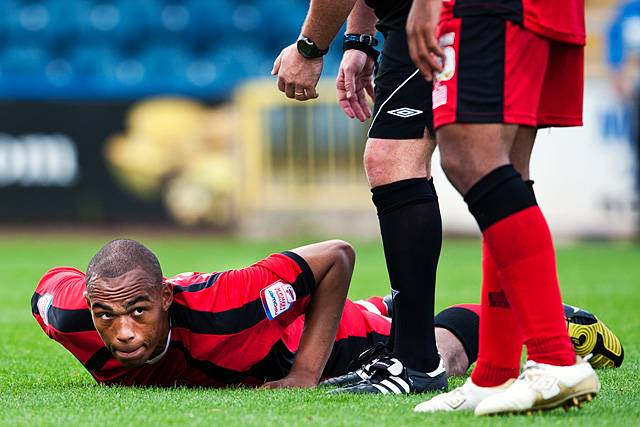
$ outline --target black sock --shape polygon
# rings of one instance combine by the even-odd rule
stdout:
[[[527,186],[520,175],[510,163],[495,169],[479,180],[465,195],[464,199],[482,231],[504,218],[536,204],[535,196],[531,187]]]
[[[394,355],[410,368],[424,372],[430,372],[437,368],[439,362],[433,325],[436,271],[442,243],[442,223],[436,194],[432,182],[425,178],[415,178],[395,182],[373,188],[373,202],[377,208],[386,261],[393,294],[393,326],[390,339]]]

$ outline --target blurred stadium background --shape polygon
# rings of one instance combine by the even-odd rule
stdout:
[[[0,218],[6,227],[40,225],[106,226],[116,224],[172,226],[238,233],[243,236],[277,236],[289,233],[377,236],[377,224],[361,164],[367,126],[346,119],[337,106],[332,82],[341,56],[340,43],[334,43],[326,60],[320,100],[303,104],[287,101],[269,75],[273,61],[283,47],[295,41],[309,2],[301,0],[0,0]],[[633,56],[640,51],[640,13],[621,12],[623,3],[613,0],[586,0],[588,35],[584,128],[540,131],[540,142],[534,154],[533,171],[539,197],[555,236],[629,238],[638,234],[638,140],[633,131],[638,118],[632,105],[637,89],[612,84],[621,75],[633,83],[640,68]],[[435,161],[434,166],[446,230],[448,234],[475,234],[476,227],[461,199],[449,185]]]

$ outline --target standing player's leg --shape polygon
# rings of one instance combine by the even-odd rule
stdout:
[[[462,387],[463,394],[495,394],[501,384],[513,377],[519,365],[502,370],[493,363],[501,358],[497,341],[508,342],[509,348],[516,348],[520,339],[514,331],[508,331],[503,323],[495,321],[499,316],[496,306],[516,311],[523,339],[538,361],[555,366],[569,366],[576,362],[562,319],[562,309],[555,265],[555,255],[548,227],[537,205],[534,195],[510,161],[515,144],[524,144],[524,155],[528,154],[526,147],[534,144],[535,132],[516,125],[538,126],[538,107],[545,75],[531,74],[530,69],[537,66],[545,69],[549,54],[549,42],[499,18],[473,17],[441,22],[441,40],[447,41],[456,65],[434,87],[435,117],[444,170],[453,184],[463,196],[483,233],[483,245],[500,277],[502,292],[495,293],[492,300],[488,281],[483,281],[483,320],[480,331],[480,356],[470,382],[477,388]],[[434,398],[434,404],[425,410],[447,410],[464,409],[463,404],[455,408],[438,406]],[[513,159],[528,166],[528,158]],[[525,57],[520,53],[525,49],[529,52]],[[471,409],[477,401],[466,406]],[[479,383],[486,389],[480,390]]]
[[[365,153],[365,166],[378,212],[386,262],[392,288],[394,309],[392,315],[393,321],[387,357],[381,357],[367,368],[378,373],[366,381],[350,387],[346,385],[337,392],[370,393],[407,393],[446,388],[446,374],[437,351],[433,322],[436,269],[441,247],[442,228],[437,198],[427,168],[435,145],[428,137],[420,139],[390,140],[386,139],[369,139]]]
[[[392,354],[398,358],[408,367],[423,372],[430,372],[438,368],[439,362],[434,336],[422,332],[432,330],[436,270],[441,246],[442,226],[437,198],[429,174],[429,161],[436,145],[426,136],[422,139],[403,140],[369,139],[365,153],[365,165],[378,215],[386,262],[391,284],[395,309],[393,313]]]
[[[477,415],[537,409],[549,409],[562,405],[579,404],[584,398],[588,400],[599,391],[600,386],[597,377],[589,364],[579,359],[575,361],[575,352],[566,350],[572,343],[560,333],[560,329],[566,330],[565,322],[558,319],[564,314],[560,300],[553,245],[548,227],[536,204],[535,208],[520,216],[523,221],[529,215],[526,225],[530,229],[522,236],[538,245],[538,250],[529,258],[538,260],[538,268],[530,278],[539,281],[532,296],[533,283],[529,288],[522,286],[508,286],[507,295],[513,307],[518,313],[529,360],[524,370],[522,380],[518,379],[508,390],[481,403],[476,410]],[[584,55],[584,46],[574,46],[549,41],[548,61],[540,94],[536,127],[563,126],[582,126]],[[550,388],[541,392],[531,387],[531,380],[540,377],[549,384],[560,383],[562,387]],[[515,264],[505,268],[505,279],[514,277]],[[532,144],[536,134],[530,129],[528,135],[523,135],[522,139],[530,139]],[[535,231],[537,239],[533,240],[530,231]]]
[[[375,365],[377,374],[369,381],[350,388],[345,386],[341,392],[370,393],[390,393],[419,392],[447,388],[446,375],[437,351],[433,326],[436,269],[442,242],[442,226],[437,198],[430,174],[430,159],[436,144],[425,129],[432,130],[431,97],[431,85],[423,80],[409,58],[404,27],[386,34],[382,60],[376,79],[376,105],[364,157],[365,167],[378,215],[386,262],[392,289],[394,309],[392,316],[393,322],[389,344],[389,354]],[[389,388],[387,379],[397,383]]]

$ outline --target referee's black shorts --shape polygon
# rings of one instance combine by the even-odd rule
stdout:
[[[369,138],[392,139],[415,139],[422,138],[426,129],[432,137],[434,136],[432,106],[432,84],[424,79],[410,58],[404,25],[400,28],[387,32],[385,39],[378,71],[375,77],[375,102],[372,122],[368,134]]]

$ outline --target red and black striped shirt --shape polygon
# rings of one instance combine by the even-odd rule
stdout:
[[[233,384],[257,385],[286,375],[293,361],[303,327],[303,314],[315,284],[313,274],[304,260],[292,252],[273,255],[247,268],[216,273],[182,273],[165,280],[173,287],[174,301],[169,311],[171,326],[171,336],[167,353],[155,363],[133,368],[125,368],[116,360],[105,346],[93,324],[91,313],[83,297],[85,289],[84,273],[74,268],[60,267],[49,270],[40,281],[32,298],[32,313],[47,335],[61,344],[75,356],[98,382],[108,384],[169,386],[173,385],[222,386]]]

